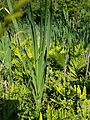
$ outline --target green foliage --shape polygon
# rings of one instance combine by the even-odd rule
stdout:
[[[11,117],[15,117],[12,119],[22,120],[28,118],[26,119],[31,119],[33,120],[35,117],[35,105],[31,91],[23,82],[24,81],[18,80],[14,82],[12,82],[12,86],[11,87],[9,83],[7,83],[8,87],[8,91],[5,90],[5,86],[3,82],[4,81],[0,81],[2,82],[0,85],[0,102],[1,100],[0,105],[0,115],[3,117],[0,117],[1,118],[4,120],[9,120],[10,118],[10,120],[13,118]],[[17,118],[13,115],[17,115],[18,118]]]
[[[11,48],[10,50],[11,46],[10,40],[7,33],[6,32],[5,36],[3,36],[0,42],[0,78],[4,80],[8,80],[11,81]]]
[[[51,46],[51,49],[49,53],[50,57],[51,65],[50,63],[51,67],[49,70],[48,84],[47,89],[47,93],[48,97],[47,97],[49,105],[48,104],[47,111],[47,118],[48,120],[61,119],[71,119],[71,120],[75,119],[76,120],[81,119],[85,118],[84,119],[88,118],[89,120],[89,114],[88,107],[89,100],[87,100],[86,95],[87,88],[86,88],[85,84],[87,80],[86,79],[86,53],[87,53],[83,47],[82,44],[77,44],[79,45],[73,46],[73,49],[71,48],[69,53],[68,53],[70,57],[68,62],[66,63],[67,65],[66,73],[64,73],[65,68],[65,55],[67,54],[66,49],[61,46]],[[61,58],[60,60],[60,55],[64,56],[62,59]],[[58,63],[58,68],[57,66]],[[59,57],[57,57],[58,55]],[[63,64],[62,62],[63,60]]]
[[[52,85],[53,83],[55,87],[56,85],[56,90],[54,86],[54,89],[57,91],[54,91],[56,96],[58,92],[58,97],[52,96],[50,96],[51,98],[52,103],[50,102],[49,101],[50,105],[48,105],[47,112],[47,119],[50,120],[56,120],[61,119],[61,120],[65,119],[66,120],[70,119],[71,120],[76,119],[74,120],[78,119],[76,120],[81,119],[86,119],[86,118],[90,119],[90,115],[89,117],[90,111],[88,111],[89,108],[88,103],[89,105],[89,100],[86,99],[86,88],[84,85],[83,92],[81,92],[81,89],[79,85],[77,87],[75,84],[74,89],[71,85],[67,86],[69,87],[69,89],[67,94],[68,96],[66,100],[65,93],[65,89],[64,89],[65,87],[62,83],[60,86],[61,81],[59,84],[58,80],[56,84],[56,81],[54,84],[53,82],[52,80]],[[53,93],[52,93],[53,95],[55,94]]]
[[[13,82],[11,87],[9,88],[8,93],[8,99],[13,100],[18,100],[19,102],[18,107],[18,111],[17,112],[19,120],[28,119],[32,119],[33,120],[35,116],[35,110],[34,112],[35,108],[34,104],[35,106],[35,104],[33,100],[33,97],[30,89],[25,85],[24,85],[23,81],[19,81],[21,80],[14,82]]]
[[[90,86],[90,48],[89,39],[90,27],[89,23],[90,17],[89,13],[90,5],[89,7],[90,0],[80,0],[60,0],[56,1],[48,0],[31,0],[33,1],[25,0],[6,0],[0,2],[0,98],[3,102],[0,103],[0,111],[2,115],[3,113],[4,120],[10,120],[14,112],[17,114],[19,120],[33,120],[37,119],[58,120],[75,120],[82,119],[80,120],[90,119]],[[3,110],[2,108],[4,100],[9,101],[6,103]],[[13,108],[16,104],[15,100],[18,101],[18,106]],[[10,106],[10,101],[13,101],[14,103]]]

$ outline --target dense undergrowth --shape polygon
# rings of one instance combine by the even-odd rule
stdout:
[[[88,11],[89,8],[87,2],[82,2],[81,6],[77,4],[79,1],[69,2],[71,1],[66,2],[61,0],[57,2],[45,0],[31,2],[28,0],[13,1],[7,0],[7,5],[3,0],[1,5],[0,11],[4,10],[2,18],[0,21],[0,67],[0,120],[62,120],[90,120],[90,21],[88,12],[85,15],[85,10]],[[86,8],[84,7],[84,3],[88,7]],[[15,5],[18,3],[17,8]],[[83,12],[81,10],[83,6]],[[75,9],[78,8],[78,11]],[[60,2],[62,1],[62,5]]]
[[[89,87],[90,74],[88,73],[87,77],[86,74],[86,70],[87,64],[86,57],[88,49],[87,47],[86,51],[81,44],[74,46],[74,52],[71,47],[67,62],[66,64],[67,55],[67,51],[64,46],[60,44],[60,45],[55,46],[55,48],[52,44],[49,51],[48,63],[48,67],[46,81],[44,87],[44,91],[42,100],[41,111],[43,118],[43,119],[54,120],[62,119],[68,120],[68,119],[72,120],[76,120],[80,119],[85,120],[86,118],[89,120],[90,118],[90,106],[89,93],[88,94],[85,92],[89,92]],[[3,78],[4,75],[1,75],[2,81],[1,79],[0,88],[1,86],[0,93],[1,99],[10,100],[17,100],[19,101],[17,113],[19,118],[18,119],[22,120],[31,119],[31,120],[35,119],[36,114],[35,111],[36,107],[35,106],[35,102],[33,97],[28,79],[28,76],[32,77],[31,76],[31,72],[29,71],[27,65],[27,71],[21,70],[23,69],[23,65],[18,47],[16,47],[12,39],[12,55],[13,57],[11,62],[12,72],[12,79],[13,77],[12,85],[9,84],[11,83],[5,80],[9,78]],[[27,44],[27,51],[32,51],[32,50],[28,44],[26,42],[29,40],[24,40],[21,42],[23,49],[25,44],[26,46]],[[29,58],[30,56],[31,62],[33,65],[33,59],[32,52],[28,53]],[[9,75],[8,70],[8,65],[7,68],[3,69],[2,67],[1,71],[5,71],[6,70],[7,77]],[[26,62],[26,57],[24,49],[22,53],[23,55]]]

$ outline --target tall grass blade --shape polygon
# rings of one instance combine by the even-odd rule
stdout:
[[[18,24],[15,18],[13,19],[12,20],[13,24],[17,33],[19,30]],[[12,5],[11,0],[7,0],[7,2],[10,13],[13,13],[13,9]]]
[[[41,101],[43,93],[45,79],[46,73],[45,71],[47,62],[47,56],[48,52],[47,52],[49,49],[50,42],[51,32],[51,23],[52,25],[51,20],[52,19],[51,16],[52,16],[51,13],[52,1],[50,1],[49,19],[48,20],[47,14],[47,9],[48,11],[47,4],[47,0],[45,0],[45,7],[43,1],[44,0],[41,0],[40,3],[41,13],[40,28],[40,41],[38,40],[37,39],[35,25],[33,17],[31,5],[30,4],[29,13],[29,19],[31,27],[32,32],[33,48],[34,57],[35,69],[35,77],[33,79],[33,85],[35,89],[34,97],[36,104],[36,110],[37,116],[39,116],[41,105]],[[48,24],[47,22],[48,21]],[[40,44],[37,44],[38,43]]]

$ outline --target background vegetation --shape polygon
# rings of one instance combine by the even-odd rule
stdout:
[[[12,120],[12,115],[15,120],[62,120],[90,120],[90,0],[52,0],[11,0],[1,0],[0,5],[0,120]]]

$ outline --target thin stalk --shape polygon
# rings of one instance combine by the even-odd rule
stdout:
[[[18,24],[15,18],[13,19],[12,20],[13,24],[17,33],[19,30]],[[13,13],[13,8],[11,2],[11,0],[7,0],[8,7],[10,11],[10,14]]]

